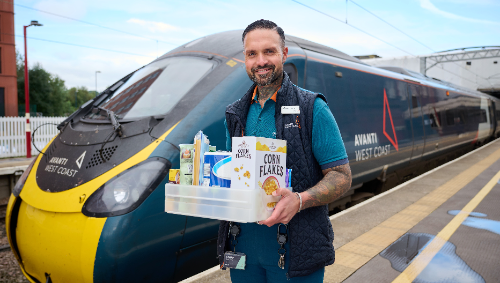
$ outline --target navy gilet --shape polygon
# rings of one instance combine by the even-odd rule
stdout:
[[[292,184],[294,192],[303,192],[317,184],[323,177],[322,171],[313,154],[312,143],[312,132],[314,101],[318,97],[327,100],[322,94],[317,94],[293,85],[285,71],[282,85],[277,94],[275,112],[276,138],[287,140],[287,168],[292,170]],[[335,253],[333,245],[333,232],[328,213],[328,205],[307,208],[295,215],[289,223],[290,259],[290,266],[288,272],[288,277],[306,276],[325,266],[333,264],[335,260]],[[243,97],[226,108],[226,120],[230,138],[243,136],[246,123],[246,118],[250,107],[255,83]],[[229,222],[221,221],[219,229],[217,246],[219,261],[222,266],[224,252],[230,249],[227,239],[229,234]],[[300,106],[300,114],[281,114],[281,106]]]

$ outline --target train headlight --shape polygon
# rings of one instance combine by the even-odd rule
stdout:
[[[122,215],[131,211],[138,207],[150,194],[166,177],[172,164],[166,159],[155,157],[146,160],[128,169],[111,179],[93,193],[85,203],[82,209],[82,213],[87,216],[96,217],[105,217]]]
[[[23,173],[17,182],[12,192],[15,197],[17,197],[19,196],[22,189],[23,188],[27,178],[30,173],[32,169],[34,164],[36,161],[38,157],[35,157],[33,160]]]

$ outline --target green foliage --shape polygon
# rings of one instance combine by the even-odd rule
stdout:
[[[89,100],[93,99],[95,96],[95,91],[90,91],[85,87],[78,87],[76,88],[74,87],[68,90],[68,97],[74,110],[75,110],[81,105],[82,105]],[[76,99],[76,104],[75,101],[75,97]]]
[[[68,90],[65,85],[65,82],[59,77],[48,72],[38,63],[29,69],[29,80],[30,106],[36,105],[35,110],[45,116],[66,116],[74,112],[81,105],[87,101],[95,97],[94,92],[89,92],[86,87],[74,87]],[[18,92],[18,105],[25,104],[24,75],[24,60],[20,54],[16,51],[17,78]],[[76,94],[76,104],[75,101],[75,92]],[[35,115],[35,113],[30,114]]]

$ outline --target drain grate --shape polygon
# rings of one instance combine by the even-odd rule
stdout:
[[[101,158],[100,149],[98,149],[92,156],[86,167],[86,169],[96,166],[103,163],[105,161]],[[106,161],[111,159],[112,156],[116,150],[118,146],[111,146],[113,147],[109,147],[102,149],[102,155],[105,160]]]

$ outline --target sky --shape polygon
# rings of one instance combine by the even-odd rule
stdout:
[[[339,50],[352,56],[374,54],[384,57],[390,57],[424,55],[439,51],[472,46],[500,46],[500,0],[494,0],[324,0],[286,0],[220,1],[216,0],[192,1],[143,0],[139,1],[107,0],[20,0],[14,2],[16,49],[24,56],[23,39],[23,25],[29,24],[31,20],[39,20],[43,27],[28,27],[28,66],[39,63],[48,71],[64,80],[68,88],[84,86],[91,90],[96,90],[96,71],[101,71],[97,75],[97,90],[102,91],[119,79],[178,46],[204,36],[228,30],[244,29],[250,23],[259,19],[272,20],[284,29],[285,33],[313,41]],[[404,34],[369,13],[369,11],[409,35]],[[362,32],[348,25],[353,26],[366,32]]]

